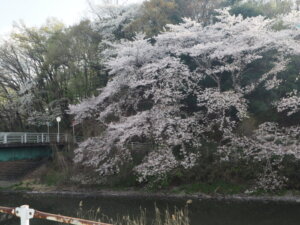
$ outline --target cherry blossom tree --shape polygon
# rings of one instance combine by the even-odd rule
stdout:
[[[299,126],[283,127],[276,123],[271,122],[267,122],[262,124],[255,130],[251,136],[243,136],[233,135],[229,137],[225,145],[220,145],[218,151],[224,161],[241,160],[252,162],[260,162],[264,169],[258,177],[256,184],[254,188],[259,189],[274,190],[282,188],[287,181],[286,177],[279,175],[278,170],[280,170],[282,166],[282,162],[286,156],[291,156],[299,160],[300,158],[300,145],[299,136],[300,128]]]
[[[300,111],[300,97],[297,90],[294,90],[292,93],[288,93],[287,96],[281,99],[277,102],[275,104],[277,107],[278,112],[286,112],[287,115],[290,116]]]
[[[244,154],[255,157],[257,145],[262,146],[266,144],[263,154],[273,154],[270,147],[275,147],[274,154],[284,154],[285,150],[275,144],[268,147],[269,143],[245,138],[240,138],[234,133],[238,123],[248,116],[248,101],[247,96],[263,85],[267,91],[276,88],[282,81],[276,76],[287,68],[288,56],[299,54],[299,42],[297,38],[300,31],[294,24],[300,19],[300,12],[294,12],[280,19],[285,27],[280,30],[273,29],[276,19],[270,20],[262,17],[246,18],[230,15],[227,9],[218,10],[217,22],[208,26],[204,26],[194,21],[187,19],[181,25],[169,25],[168,30],[151,40],[146,39],[139,33],[134,41],[123,41],[111,44],[111,48],[105,52],[107,59],[106,65],[110,72],[111,79],[106,87],[100,90],[100,94],[77,105],[70,106],[70,113],[75,115],[76,120],[80,121],[90,118],[97,120],[106,128],[101,136],[85,141],[75,152],[75,162],[92,167],[102,175],[110,175],[117,174],[125,163],[131,162],[132,156],[126,145],[131,142],[155,142],[159,147],[148,154],[133,170],[138,175],[139,181],[146,181],[151,177],[161,178],[167,173],[177,168],[189,169],[196,165],[200,154],[202,140],[217,142],[230,138],[232,145],[243,144]],[[244,79],[245,71],[255,62],[263,59],[264,55],[272,51],[277,53],[270,69],[258,78],[245,84]],[[231,152],[227,145],[220,145],[220,151]],[[297,148],[291,150],[298,155]]]

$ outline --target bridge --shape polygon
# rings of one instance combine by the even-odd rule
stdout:
[[[58,146],[63,146],[68,143],[72,143],[77,142],[74,137],[69,135],[53,133],[41,133],[19,132],[0,132],[0,162],[7,161],[11,161],[25,159],[33,159],[47,157],[51,156],[52,152],[51,146],[55,145]]]
[[[67,136],[63,134],[49,133],[40,133],[18,132],[0,132],[0,162],[34,159],[50,157],[52,153],[51,145],[62,145],[68,142]]]
[[[71,143],[75,143],[79,141],[79,138],[69,135],[53,133],[42,133],[20,132],[0,132],[0,180],[13,180],[23,176],[28,172],[33,170],[42,164],[46,160],[42,160],[52,157],[53,153],[54,146],[60,148],[67,144]]]

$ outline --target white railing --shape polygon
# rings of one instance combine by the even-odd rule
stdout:
[[[50,133],[36,133],[8,132],[0,132],[0,144],[25,144],[46,143],[63,143],[72,141],[73,143],[73,138],[67,137],[69,136],[64,134]]]

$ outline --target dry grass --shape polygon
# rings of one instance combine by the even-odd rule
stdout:
[[[115,220],[108,217],[102,214],[100,208],[94,210],[92,209],[85,212],[82,208],[83,204],[81,201],[77,213],[77,217],[97,221],[105,222],[110,223],[114,225],[190,225],[190,222],[188,214],[188,205],[192,202],[189,200],[186,205],[183,209],[174,208],[172,211],[168,209],[161,211],[155,204],[155,216],[153,221],[147,221],[147,214],[145,209],[140,209],[140,215],[137,217],[132,217],[128,215],[119,218]]]

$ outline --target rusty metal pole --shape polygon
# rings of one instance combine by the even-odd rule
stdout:
[[[44,219],[48,220],[53,221],[70,224],[77,225],[111,225],[113,224],[101,223],[103,222],[98,222],[87,220],[76,218],[59,215],[52,214],[39,211],[36,210],[34,216],[34,218]]]
[[[11,215],[15,215],[14,209],[15,210],[14,208],[6,207],[4,207],[0,206],[0,213],[10,214]]]
[[[29,220],[32,218],[44,219],[57,222],[70,224],[77,225],[114,225],[112,224],[104,223],[82,219],[54,214],[52,214],[31,209],[26,205],[17,208],[13,208],[5,207],[0,206],[0,213],[4,213],[9,214],[20,217],[21,221],[21,225],[29,225]]]

